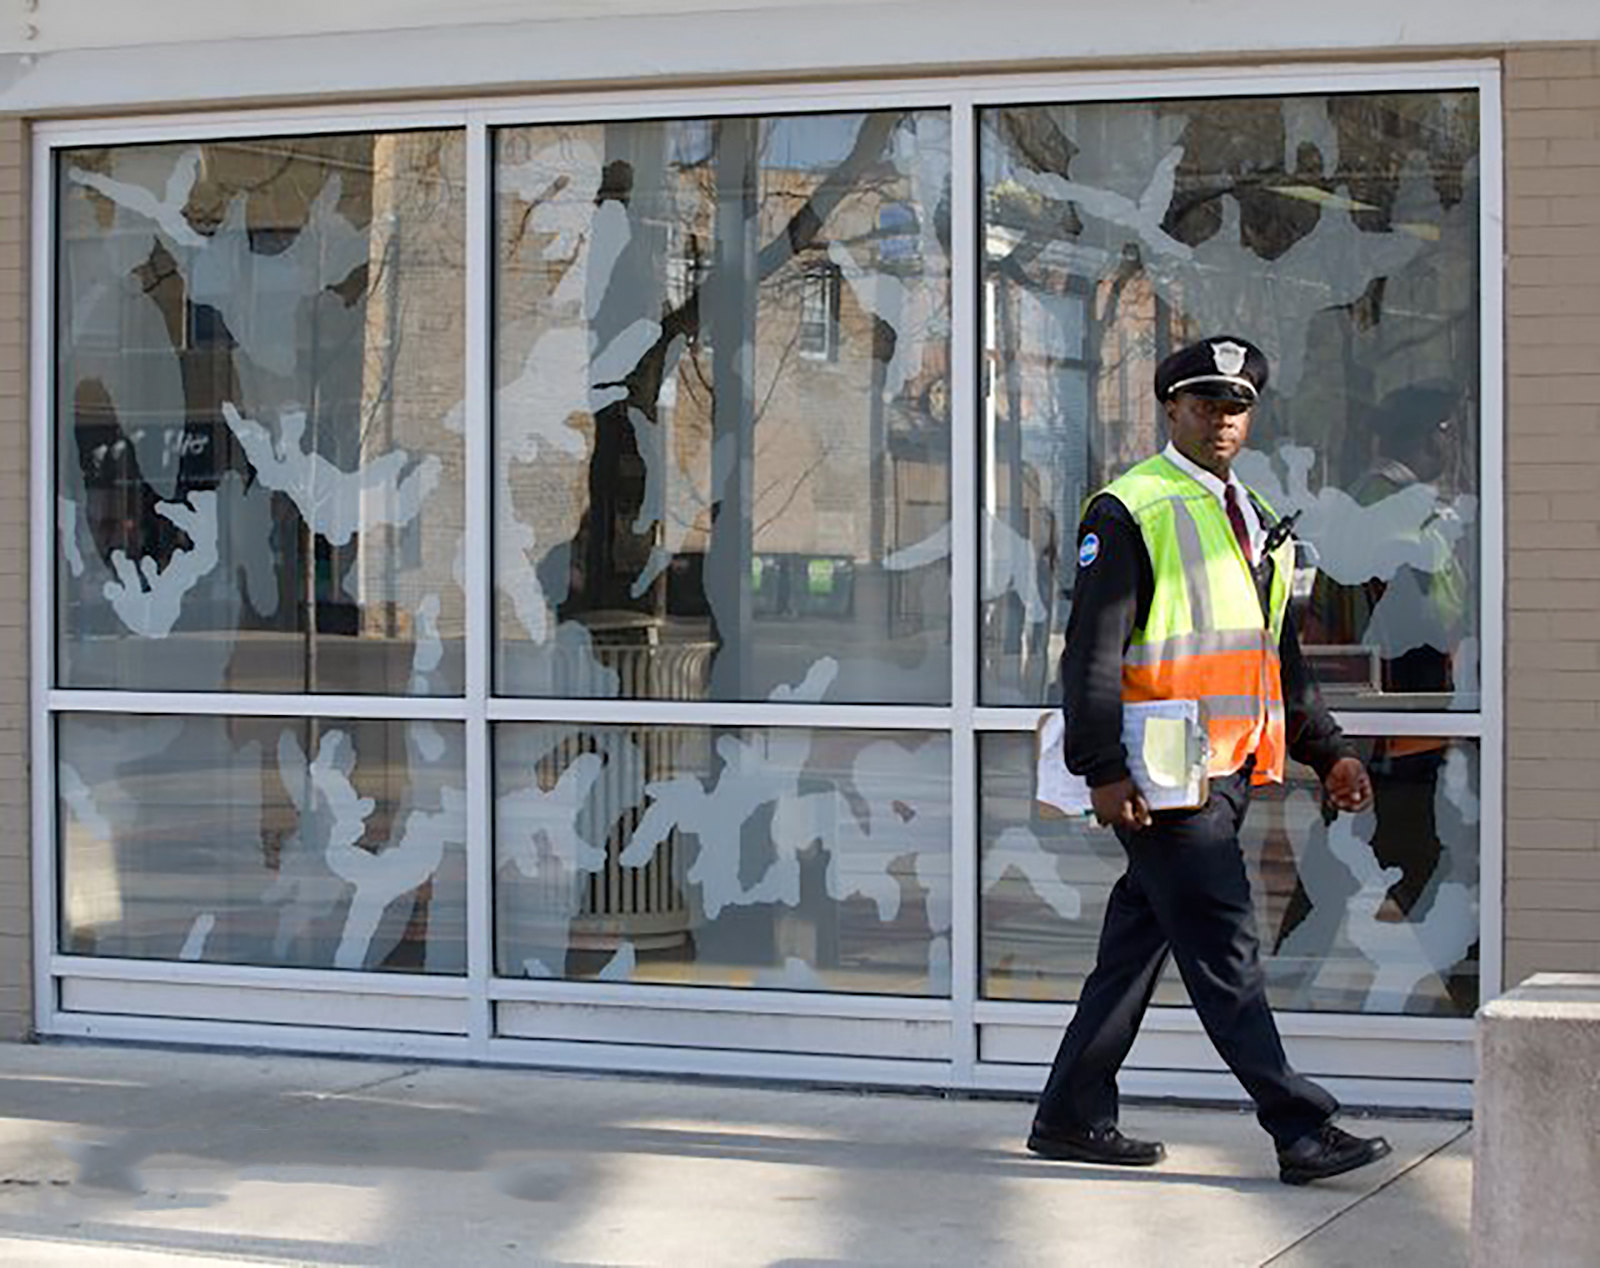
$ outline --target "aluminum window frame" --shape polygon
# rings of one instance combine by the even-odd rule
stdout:
[[[982,1055],[984,1030],[1057,1034],[1071,1006],[980,999],[978,735],[1032,729],[1038,708],[978,706],[978,512],[982,369],[977,112],[984,107],[1022,103],[1465,90],[1479,94],[1480,562],[1480,707],[1476,713],[1344,713],[1339,718],[1353,736],[1420,733],[1476,739],[1480,745],[1480,969],[1483,1000],[1502,990],[1504,839],[1504,156],[1500,63],[1488,59],[963,76],[615,91],[179,113],[36,122],[32,131],[30,378],[30,733],[35,1027],[40,1034],[653,1071],[1011,1091],[1036,1090],[1042,1068]],[[506,697],[491,695],[493,279],[492,132],[499,127],[637,119],[914,109],[951,111],[951,690],[949,706],[801,705]],[[115,692],[56,689],[55,289],[57,152],[78,146],[426,128],[466,130],[465,695],[454,697]],[[941,999],[508,979],[493,976],[491,727],[502,721],[914,729],[947,733],[951,744],[952,995]],[[468,823],[467,973],[465,978],[96,959],[58,952],[55,715],[66,712],[275,715],[460,721],[465,728]],[[1381,1055],[1391,1043],[1438,1045],[1458,1058],[1472,1046],[1471,1020],[1279,1012],[1298,1064],[1321,1073],[1338,1095],[1365,1103],[1458,1108],[1470,1104],[1471,1084],[1460,1078],[1388,1078]],[[945,1056],[904,1060],[892,1046],[873,1056],[744,1050],[735,1046],[667,1047],[650,1044],[651,1015],[685,1009],[787,1018],[811,1028],[826,1049],[831,1028],[858,1018],[949,1024]],[[1129,1091],[1237,1099],[1237,1085],[1184,1055],[1201,1029],[1192,1008],[1153,1008],[1125,1083]],[[639,1017],[637,1043],[505,1038],[494,1033],[499,1002],[590,1004]],[[304,1019],[283,1025],[181,1015],[184,990],[222,986],[297,992]],[[81,981],[171,992],[170,1014],[68,1011],[62,990]],[[466,1008],[462,1034],[405,1033],[407,997],[419,1004],[456,999]],[[394,1005],[394,1028],[362,1031],[341,1025],[340,998],[355,993],[382,995]]]

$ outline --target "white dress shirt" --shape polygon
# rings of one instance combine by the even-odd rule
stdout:
[[[1226,482],[1184,456],[1170,441],[1162,455],[1213,494],[1226,513],[1225,488],[1232,484],[1248,531],[1253,559],[1260,560],[1264,543],[1264,532],[1252,500],[1245,487],[1231,471]]]

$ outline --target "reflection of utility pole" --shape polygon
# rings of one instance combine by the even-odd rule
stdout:
[[[407,210],[401,203],[409,191],[403,178],[423,179],[417,139],[406,133],[374,137],[372,151],[367,280],[362,345],[362,383],[358,414],[357,462],[362,464],[370,453],[389,453],[395,449],[396,368],[403,332],[401,321],[401,233]],[[382,636],[390,641],[399,637],[401,525],[385,525],[381,530],[362,534],[353,545],[359,624],[362,633],[374,595],[383,598]],[[362,525],[368,523],[367,504],[376,492],[363,486],[359,493]]]
[[[317,556],[316,537],[303,510],[300,514],[300,532],[302,556],[305,561],[303,600],[305,608],[304,621],[306,654],[304,676],[304,691],[315,692],[318,686]],[[315,292],[307,304],[310,310],[310,346],[307,353],[309,364],[307,404],[309,427],[309,449],[312,456],[320,452],[321,372],[320,305]],[[323,254],[327,245],[325,236],[319,234],[316,245],[318,252],[318,277],[323,276],[325,269]],[[308,490],[308,505],[317,506],[315,482],[316,463],[312,461],[308,466],[313,484]],[[300,233],[311,232],[310,211]]]
[[[872,315],[873,347],[869,376],[869,428],[868,451],[869,477],[869,559],[876,569],[886,554],[886,514],[885,477],[887,466],[887,442],[884,413],[884,401],[889,357],[895,332],[879,317]]]
[[[706,325],[712,346],[712,394],[713,472],[721,468],[724,478],[720,487],[713,487],[710,542],[705,563],[704,590],[711,610],[712,638],[719,646],[712,672],[712,698],[738,700],[746,695],[750,681],[751,600],[755,339],[759,289],[759,119],[723,119],[715,125],[714,152],[716,195],[712,270],[704,288]]]
[[[998,461],[1006,474],[1006,504],[1003,515],[997,506],[991,511],[1021,538],[1032,541],[1035,535],[1024,521],[1022,432],[1023,404],[1021,375],[1024,349],[1018,343],[1021,333],[1014,306],[1021,298],[1020,288],[1010,288],[1010,293],[1001,293],[995,307],[995,318],[1001,347],[1011,351],[1000,360],[1004,376],[1005,411],[1000,423],[1000,433],[994,440]],[[1008,591],[1002,599],[1000,651],[1015,656],[1022,648],[1026,614],[1015,591]],[[1043,349],[1040,356],[1048,368],[1051,350]]]

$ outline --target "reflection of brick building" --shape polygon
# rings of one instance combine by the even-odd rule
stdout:
[[[465,317],[461,294],[465,265],[463,152],[455,140],[424,133],[394,133],[373,140],[369,252],[360,408],[364,449],[376,457],[397,448],[442,459],[439,489],[428,500],[425,523],[377,529],[378,543],[361,543],[353,585],[363,597],[371,590],[382,599],[362,604],[367,629],[414,638],[417,612],[430,594],[439,598],[437,633],[448,645],[464,638],[459,555],[464,524],[464,367],[459,359],[438,355],[442,349],[466,347]]]
[[[96,332],[74,341],[62,389],[74,413],[73,443],[62,459],[79,463],[85,490],[87,547],[109,564],[117,551],[144,567],[167,567],[175,553],[195,546],[162,511],[204,491],[219,497],[219,551],[233,558],[269,551],[272,590],[253,583],[244,609],[224,577],[207,606],[197,594],[177,638],[199,634],[227,659],[214,670],[232,684],[267,687],[310,680],[338,689],[358,689],[344,654],[357,633],[372,651],[389,644],[387,672],[353,671],[366,684],[405,681],[418,610],[432,611],[449,652],[439,688],[459,680],[462,603],[452,568],[461,529],[462,361],[436,352],[463,339],[461,218],[447,209],[462,198],[459,137],[423,132],[393,136],[253,141],[76,152],[62,187],[69,202],[64,246],[72,322]],[[446,473],[422,520],[391,526],[374,505],[386,491],[365,484],[351,512],[365,528],[346,541],[310,533],[291,497],[267,491],[224,418],[229,409],[275,436],[278,456],[291,464],[305,455],[328,464],[318,497],[337,501],[335,485],[379,461],[434,462]],[[84,635],[117,633],[89,589],[77,598]],[[134,265],[125,284],[103,279],[108,241]],[[270,500],[272,545],[262,541],[249,499]],[[153,222],[142,202],[163,192],[177,201]],[[305,427],[295,446],[283,439],[297,415]],[[189,686],[219,685],[194,666]],[[216,294],[222,277],[235,289],[231,302]],[[234,653],[218,640],[245,630]]]
[[[617,610],[674,617],[677,638],[705,637],[709,567],[748,574],[753,618],[858,619],[883,631],[897,619],[920,625],[918,605],[881,566],[886,558],[935,534],[947,520],[946,265],[911,181],[881,157],[840,196],[828,188],[845,153],[782,169],[757,156],[749,180],[721,189],[719,172],[750,161],[736,147],[758,141],[749,127],[630,126],[534,130],[502,142],[502,162],[541,164],[549,154],[582,152],[593,162],[584,187],[629,209],[626,224],[558,195],[506,193],[501,202],[501,388],[520,429],[543,432],[556,423],[544,397],[523,409],[515,386],[579,318],[567,299],[577,275],[598,299],[593,354],[561,365],[567,393],[605,359],[607,341],[659,313],[664,333],[627,372],[627,402],[565,416],[583,442],[513,469],[509,498],[544,559],[569,554],[565,619],[600,619]],[[564,258],[546,258],[548,240],[518,228],[543,216],[569,215],[577,229]],[[840,115],[830,131],[881,145],[894,116],[857,121]],[[605,277],[592,272],[608,233],[627,237]],[[649,566],[658,550],[673,557],[665,570]],[[660,450],[640,443],[645,433],[660,433]]]

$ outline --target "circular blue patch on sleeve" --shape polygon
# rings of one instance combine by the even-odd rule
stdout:
[[[1100,541],[1097,534],[1092,532],[1085,535],[1079,546],[1078,557],[1079,567],[1089,567],[1098,556],[1100,549]]]

